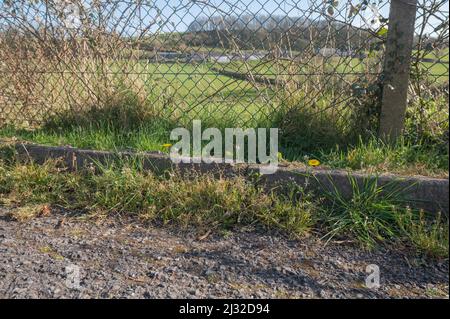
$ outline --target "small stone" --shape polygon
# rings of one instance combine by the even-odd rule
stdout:
[[[198,290],[194,289],[190,289],[189,291],[188,289],[188,293],[192,295],[198,295],[199,291],[198,293]]]

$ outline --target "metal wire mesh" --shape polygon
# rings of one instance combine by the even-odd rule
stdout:
[[[0,125],[13,124],[31,126],[42,124],[50,117],[82,112],[94,108],[100,108],[117,103],[142,103],[154,112],[181,122],[194,119],[203,119],[220,123],[251,126],[273,117],[281,111],[294,107],[308,109],[319,114],[326,112],[344,121],[362,105],[361,99],[375,86],[381,83],[386,25],[389,9],[389,1],[323,0],[110,0],[2,0],[0,6]],[[429,7],[426,0],[418,17],[416,57],[413,61],[416,84],[424,78],[426,82],[443,83],[448,80],[448,0],[442,2],[447,11]],[[438,36],[439,46],[429,50],[423,48],[437,39],[437,31],[447,37]],[[424,14],[434,11],[433,18],[421,21]],[[436,29],[441,22],[445,25],[434,33],[429,31],[430,26]]]
[[[436,84],[448,82],[449,68],[449,1],[432,1],[420,0],[418,3],[418,11],[416,15],[415,38],[415,46],[412,58],[412,80],[426,81],[429,84]]]
[[[449,0],[418,0],[415,29],[414,46],[412,55],[409,97],[409,122],[410,134],[413,134],[415,139],[438,140],[448,147],[448,139],[449,117],[448,109],[449,93]]]

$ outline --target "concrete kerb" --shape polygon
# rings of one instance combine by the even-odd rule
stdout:
[[[269,188],[277,187],[281,188],[294,182],[307,190],[313,189],[319,192],[325,188],[329,190],[334,187],[345,197],[351,196],[352,188],[350,176],[360,185],[371,178],[376,178],[379,186],[389,184],[401,189],[405,189],[405,200],[409,201],[410,207],[422,208],[432,212],[440,211],[448,215],[449,209],[449,180],[416,176],[382,175],[378,176],[349,172],[341,170],[321,170],[286,167],[281,167],[273,174],[259,176],[260,182]],[[98,163],[105,164],[119,158],[139,159],[144,169],[161,172],[166,170],[173,169],[183,172],[213,173],[223,176],[235,175],[252,176],[259,175],[259,165],[207,164],[203,163],[199,164],[186,163],[174,164],[167,154],[159,152],[145,152],[141,153],[86,150],[69,147],[59,147],[18,143],[14,145],[19,158],[29,158],[40,165],[48,159],[62,159],[68,167],[75,170],[89,167]]]

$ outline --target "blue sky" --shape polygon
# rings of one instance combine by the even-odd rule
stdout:
[[[143,2],[142,19],[137,16],[130,20],[126,20],[127,14],[121,16],[122,11],[127,10],[126,3],[135,3],[134,0],[122,0],[119,5],[113,19],[121,19],[122,23],[115,27],[119,30],[124,27],[127,33],[132,33],[136,31],[135,29],[142,29],[151,23],[158,15],[159,10],[161,15],[159,20],[162,24],[152,26],[147,32],[162,32],[185,31],[189,25],[195,18],[200,16],[237,15],[242,15],[259,13],[265,15],[287,15],[293,17],[308,17],[312,19],[318,18],[321,12],[327,8],[324,5],[324,0],[147,0]],[[335,10],[334,17],[340,21],[348,21],[348,13],[349,3],[356,4],[363,0],[338,0],[339,4],[337,10]],[[389,5],[388,0],[369,0],[376,2],[381,8],[379,12],[383,17],[388,17],[389,11]],[[449,1],[446,1],[439,16],[448,18]],[[361,27],[368,27],[360,17],[352,21],[353,25]],[[371,20],[373,16],[372,10],[367,10],[364,15],[367,20]],[[30,19],[35,19],[39,13],[35,11],[30,11]],[[43,15],[44,10],[41,2],[41,4],[34,7]],[[432,19],[430,23],[436,26],[441,22],[437,19]],[[430,24],[426,29],[427,34],[431,32],[432,27]],[[84,4],[91,4],[93,0],[84,0]],[[128,13],[137,13],[129,8]],[[426,2],[429,0],[420,0],[420,2]],[[5,0],[0,0],[1,4]],[[417,24],[421,21],[417,20]]]
[[[211,16],[226,13],[232,15],[236,15],[253,14],[258,12],[264,15],[286,15],[294,17],[308,16],[313,19],[319,16],[318,11],[324,8],[322,0],[223,0],[199,0],[199,3],[208,3],[211,5],[199,4],[195,4],[188,0],[157,0],[153,2],[154,6],[161,10],[166,22],[168,20],[172,23],[168,23],[164,26],[163,31],[184,31],[191,22],[198,16]],[[341,1],[335,14],[339,20],[345,21],[347,18],[346,10],[342,8],[348,4],[349,0]],[[388,5],[385,5],[385,0],[379,14],[384,16],[388,16]],[[358,18],[354,20],[354,24],[359,26],[363,25],[362,19]],[[365,17],[369,18],[373,14],[368,9]],[[353,1],[353,3],[358,3],[358,1]],[[315,11],[310,9],[315,7]],[[343,15],[338,15],[339,11]],[[214,9],[216,6],[218,10]]]
[[[194,4],[185,9],[179,11],[173,8],[179,8],[191,2],[190,0],[157,0],[153,2],[156,7],[161,8],[164,15],[169,18],[173,25],[166,25],[162,31],[184,31],[197,15],[209,16],[223,14],[238,15],[260,13],[266,15],[287,15],[293,17],[309,16],[311,18],[317,18],[320,10],[324,10],[324,0],[197,0],[201,3],[210,3],[210,6]],[[348,21],[348,11],[351,2],[354,6],[363,0],[338,0],[339,4],[335,12],[334,17],[341,21]],[[381,16],[387,18],[389,15],[389,0],[368,0],[376,5],[375,7],[380,8],[378,12]],[[437,15],[448,20],[449,10],[449,1],[446,1]],[[434,26],[440,25],[441,21],[437,18],[432,17],[424,32],[431,33]],[[359,15],[352,23],[353,25],[366,28],[369,27]],[[362,14],[366,21],[370,21],[374,15],[373,11],[369,9]],[[419,0],[419,3],[427,5],[428,0]],[[216,11],[214,7],[218,7],[220,11]],[[416,26],[421,22],[418,18]]]

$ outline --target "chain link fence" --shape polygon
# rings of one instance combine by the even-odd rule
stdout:
[[[198,118],[211,124],[241,126],[272,125],[275,118],[288,133],[291,126],[305,117],[295,117],[301,111],[307,118],[323,118],[322,125],[340,125],[349,129],[372,130],[376,123],[381,101],[383,66],[390,1],[341,0],[74,0],[1,0],[0,8],[0,125],[38,126],[55,117],[65,117],[119,105],[139,104],[149,112],[182,124]],[[425,117],[443,123],[442,106],[433,106],[436,114],[430,115],[428,101],[439,99],[448,102],[448,0],[420,0],[416,24],[415,46],[411,71],[410,103],[419,118],[409,124],[418,130]]]
[[[406,123],[410,137],[416,141],[424,138],[428,141],[433,142],[437,139],[448,148],[449,115],[448,111],[449,95],[449,1],[435,0],[419,0],[417,10],[415,27],[414,46],[411,65],[410,88],[408,93],[409,105]]]

